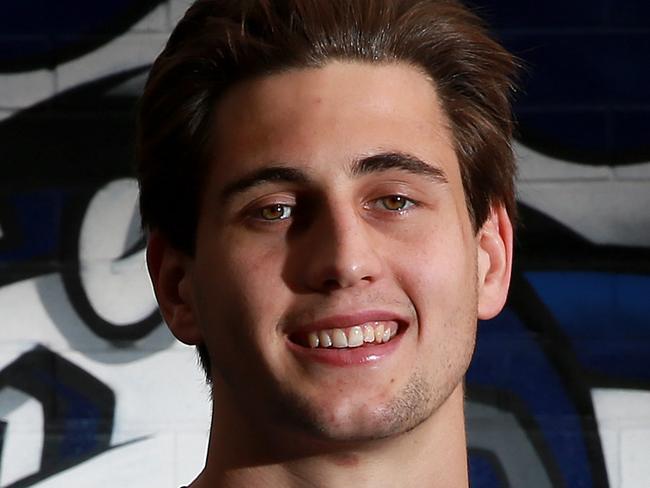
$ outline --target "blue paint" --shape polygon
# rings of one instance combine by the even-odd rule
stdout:
[[[94,400],[71,388],[56,377],[56,370],[53,371],[40,371],[35,374],[39,380],[51,387],[52,391],[56,396],[57,408],[61,408],[62,419],[56,419],[61,421],[61,442],[59,446],[59,459],[48,461],[63,464],[89,455],[103,447],[101,429],[102,415],[101,410]]]
[[[565,149],[562,154],[585,153],[572,156],[577,160],[590,164],[597,154],[609,164],[650,159],[648,136],[650,132],[650,66],[648,55],[650,51],[650,2],[642,0],[552,0],[541,2],[530,0],[471,0],[471,4],[477,7],[480,14],[487,18],[497,37],[523,61],[525,67],[516,103],[516,111],[524,144],[528,140],[546,151]]]
[[[573,0],[569,2],[565,0],[547,0],[542,3],[536,0],[469,0],[468,4],[477,7],[480,15],[489,20],[489,25],[498,30],[511,29],[522,30],[555,28],[556,30],[579,27],[595,27],[602,26],[606,23],[605,5],[608,0]],[[621,4],[632,3],[628,0],[621,0]]]
[[[479,15],[488,19],[491,26],[499,30],[537,30],[541,29],[558,31],[572,29],[599,30],[622,28],[650,28],[650,3],[644,0],[572,0],[568,2],[564,0],[547,0],[543,3],[536,0],[467,0],[466,4],[478,8]]]
[[[60,0],[56,2],[43,1],[6,0],[2,4],[2,10],[3,14],[0,18],[0,29],[4,36],[22,36],[26,37],[59,38],[92,34],[97,32],[111,19],[125,11],[129,7],[137,4],[138,0],[112,0],[108,2],[89,2],[82,0]],[[21,49],[20,54],[30,54]]]
[[[57,53],[97,35],[104,34],[115,34],[111,28],[113,23],[128,14],[130,10],[145,3],[141,0],[117,0],[94,2],[81,0],[37,1],[19,0],[3,0],[2,5],[2,14],[0,20],[0,70],[4,61],[8,63],[33,56],[50,57],[50,64],[55,65]]]
[[[498,472],[489,458],[476,451],[470,451],[468,458],[470,486],[474,488],[506,488],[499,477]]]
[[[650,67],[647,62],[650,45],[650,33],[590,33],[586,32],[568,33],[557,32],[543,33],[511,33],[504,36],[504,42],[516,52],[523,55],[530,69],[530,75],[526,81],[525,106],[561,105],[568,109],[577,106],[598,106],[602,110],[604,104],[628,105],[649,104],[650,93],[646,88],[650,82]]]
[[[635,159],[647,159],[643,156],[649,152],[648,148],[650,145],[650,108],[639,106],[635,110],[631,108],[627,110],[617,110],[615,109],[610,112],[611,124],[611,139],[615,147],[631,151],[638,155]],[[612,164],[620,164],[622,161],[615,157],[611,161]]]
[[[590,107],[572,108],[562,104],[553,107],[517,107],[517,119],[520,126],[521,135],[524,142],[531,140],[537,144],[545,147],[550,146],[556,151],[562,149],[569,151],[589,154],[597,152],[599,157],[608,155],[608,162],[614,162],[616,157],[615,146],[610,122],[611,116],[601,110]],[[636,140],[630,132],[629,145],[634,147]]]
[[[559,373],[542,350],[539,343],[510,309],[505,309],[496,319],[480,323],[475,355],[467,375],[467,384],[470,389],[475,387],[506,392],[516,397],[539,428],[542,438],[567,485],[571,487],[593,487],[585,443],[581,436],[580,413],[576,409]],[[558,436],[557,431],[573,433],[574,437],[570,443]]]
[[[5,262],[32,260],[53,256],[59,248],[61,236],[60,227],[66,194],[64,190],[44,190],[12,194],[7,200],[10,206],[9,212],[13,214],[17,227],[17,235],[8,235],[9,229],[2,229],[5,234],[2,240],[17,239],[15,245],[10,248],[0,247],[0,263]],[[4,244],[1,239],[0,244]]]
[[[622,380],[650,381],[650,294],[650,276],[642,275],[595,272],[554,272],[537,271],[526,273],[528,279],[545,305],[549,308],[564,333],[570,340],[580,362],[587,371]]]

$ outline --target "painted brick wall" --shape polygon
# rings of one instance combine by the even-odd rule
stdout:
[[[162,47],[171,28],[187,7],[187,1],[119,0],[97,4],[77,1],[43,3],[13,0],[0,5],[0,239],[0,487],[50,487],[137,486],[176,487],[191,480],[202,467],[209,419],[209,395],[192,350],[175,342],[160,321],[145,270],[136,207],[137,189],[132,176],[133,112],[148,66]],[[521,168],[518,189],[522,218],[512,293],[506,310],[497,319],[480,324],[477,351],[467,379],[467,410],[471,476],[476,487],[593,487],[638,488],[650,486],[650,178],[650,13],[650,4],[643,1],[583,0],[536,3],[518,0],[474,0],[504,43],[520,56],[526,65],[516,106],[520,128],[516,147]]]

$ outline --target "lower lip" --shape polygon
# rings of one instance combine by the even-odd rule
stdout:
[[[338,367],[349,366],[354,366],[368,364],[374,364],[384,359],[393,353],[397,348],[403,336],[400,330],[397,335],[388,342],[380,344],[365,345],[353,348],[312,348],[301,346],[288,340],[289,347],[293,353],[303,360],[312,361]]]

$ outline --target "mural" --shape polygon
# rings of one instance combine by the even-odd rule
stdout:
[[[647,91],[640,86],[650,80],[650,67],[643,61],[650,37],[638,35],[638,29],[650,26],[646,2],[599,2],[599,9],[583,1],[535,7],[533,16],[526,2],[476,2],[508,47],[522,58],[525,68],[522,91],[515,106],[519,125],[518,148],[520,168],[519,199],[522,217],[513,286],[507,310],[492,322],[481,324],[475,359],[467,378],[469,397],[468,418],[473,478],[478,486],[642,487],[650,480],[646,453],[650,451],[650,374],[650,215],[646,210],[650,200],[650,122]]]
[[[187,3],[125,0],[98,5],[74,1],[54,4],[34,17],[38,1],[4,3],[0,24],[0,258],[0,487],[104,486],[106,478],[116,485],[176,487],[189,481],[202,468],[209,418],[209,395],[192,349],[178,344],[162,325],[144,268],[144,246],[136,209],[137,187],[132,177],[134,104],[143,86],[146,70]],[[517,146],[520,167],[519,197],[521,218],[513,285],[507,308],[498,318],[480,324],[476,354],[467,378],[467,416],[472,486],[488,488],[517,487],[644,487],[650,479],[650,184],[650,67],[646,60],[650,7],[641,1],[603,2],[600,9],[585,1],[537,6],[533,17],[523,1],[474,1],[506,44],[522,58],[526,68],[515,110],[520,124]]]

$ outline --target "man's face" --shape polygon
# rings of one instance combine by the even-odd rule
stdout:
[[[239,83],[217,105],[214,128],[214,157],[207,174],[198,222],[196,254],[190,261],[187,281],[193,317],[212,360],[216,402],[227,399],[259,425],[280,425],[326,439],[357,440],[384,437],[409,430],[429,417],[461,383],[473,350],[480,288],[477,282],[478,240],[470,223],[450,129],[431,82],[420,71],[403,64],[376,65],[335,62],[318,69],[294,70]]]

